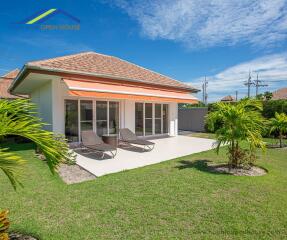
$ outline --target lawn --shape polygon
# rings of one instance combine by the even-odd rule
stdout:
[[[196,154],[154,165],[101,177],[95,180],[75,185],[65,185],[57,175],[52,176],[45,163],[35,158],[31,144],[11,145],[14,151],[29,161],[24,182],[24,188],[14,192],[7,179],[0,173],[1,208],[8,208],[10,212],[10,218],[12,222],[12,230],[29,233],[45,240],[50,239],[82,239],[220,239],[287,239],[287,150],[268,150],[258,163],[270,171],[267,175],[259,177],[237,177],[228,175],[211,173],[206,168],[206,161],[220,162],[227,157],[224,148],[219,157],[212,151]]]

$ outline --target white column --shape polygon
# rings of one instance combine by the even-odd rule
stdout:
[[[169,135],[172,136],[177,136],[178,134],[178,104],[176,103],[170,103],[169,106]]]
[[[52,118],[53,132],[63,134],[65,133],[65,118],[64,99],[64,94],[65,90],[63,85],[61,82],[60,78],[56,77],[58,78],[53,78],[51,82],[52,82]]]
[[[124,103],[124,128],[128,128],[132,131],[135,132],[135,102],[130,100],[125,100]]]

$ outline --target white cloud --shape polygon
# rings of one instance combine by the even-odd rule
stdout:
[[[209,98],[212,101],[217,100],[226,95],[235,95],[235,91],[238,91],[240,97],[246,96],[247,91],[247,87],[242,84],[248,79],[249,71],[250,69],[251,73],[252,80],[255,80],[258,72],[259,79],[270,86],[260,89],[262,91],[273,90],[279,87],[287,86],[287,52],[284,53],[269,55],[236,65],[226,69],[223,71],[212,76],[206,76],[209,82],[208,86]],[[191,82],[191,84],[195,86],[200,88],[205,77],[201,77]],[[253,88],[253,95],[254,93],[254,86]]]
[[[272,45],[278,42],[285,40],[287,36],[287,0],[168,0],[154,1],[148,0],[144,1],[140,0],[129,1],[123,0],[114,0],[113,2],[138,21],[144,34],[152,39],[167,39],[182,42],[193,48],[204,48],[219,45],[233,45],[240,42],[263,46]]]

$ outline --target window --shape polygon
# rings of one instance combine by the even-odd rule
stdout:
[[[149,103],[136,103],[135,106],[135,132],[137,136],[147,136],[155,134],[167,134],[169,125],[168,120],[168,104],[157,104]]]
[[[148,135],[152,135],[153,133],[153,104],[151,103],[145,103],[145,133],[146,137]]]
[[[92,101],[81,100],[80,103],[80,118],[81,128],[80,126],[81,131],[89,130],[93,130],[93,105]]]
[[[108,124],[107,107],[107,101],[97,101],[96,104],[96,132],[98,136],[100,136],[104,135],[108,133]]]
[[[76,100],[65,100],[65,135],[69,143],[70,142],[76,142],[79,140],[78,136],[79,132],[78,125],[78,101]]]
[[[155,130],[155,134],[161,134],[162,132],[162,104],[156,104],[154,105],[155,107],[155,128],[154,126]]]
[[[69,142],[77,142],[80,140],[79,137],[81,131],[90,130],[96,131],[97,135],[100,136],[107,134],[118,134],[119,128],[119,102],[111,101],[94,101],[94,105],[92,100],[65,100],[65,135]],[[96,118],[93,118],[95,114]]]
[[[135,103],[135,134],[138,136],[143,136],[144,134],[144,123],[143,118],[144,114],[143,109],[144,111],[144,104],[142,103]]]
[[[169,127],[168,120],[168,105],[166,104],[161,105],[163,106],[162,116],[163,120],[163,133],[165,134],[169,132],[168,125]]]
[[[109,134],[116,134],[118,133],[119,125],[119,102],[109,102]]]

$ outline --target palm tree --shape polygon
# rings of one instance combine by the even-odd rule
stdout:
[[[275,114],[275,118],[270,119],[270,124],[271,128],[270,129],[270,133],[272,133],[277,132],[279,137],[280,147],[281,149],[283,146],[283,135],[287,133],[287,115],[284,113],[280,113],[280,114],[276,112]]]
[[[29,100],[20,99],[11,101],[5,100],[0,100],[0,138],[2,139],[10,135],[19,136],[30,140],[35,143],[46,159],[48,165],[52,173],[54,172],[60,162],[69,160],[71,157],[67,143],[60,137],[49,131],[43,130],[44,123],[42,123],[40,118],[36,116],[36,107]],[[25,160],[11,152],[6,148],[0,148],[0,168],[9,179],[14,189],[21,184],[18,177],[22,170]]]
[[[229,165],[232,167],[239,167],[246,156],[245,156],[244,152],[240,147],[240,143],[244,141],[248,141],[249,147],[248,151],[249,153],[249,157],[254,156],[254,152],[256,147],[262,148],[263,150],[265,146],[261,134],[263,130],[264,125],[263,118],[261,114],[262,108],[262,103],[259,101],[248,99],[244,99],[235,104],[232,104],[220,102],[214,105],[214,111],[208,114],[207,119],[206,119],[209,130],[214,131],[216,135],[217,141],[217,153],[221,145],[228,144],[229,156]]]

